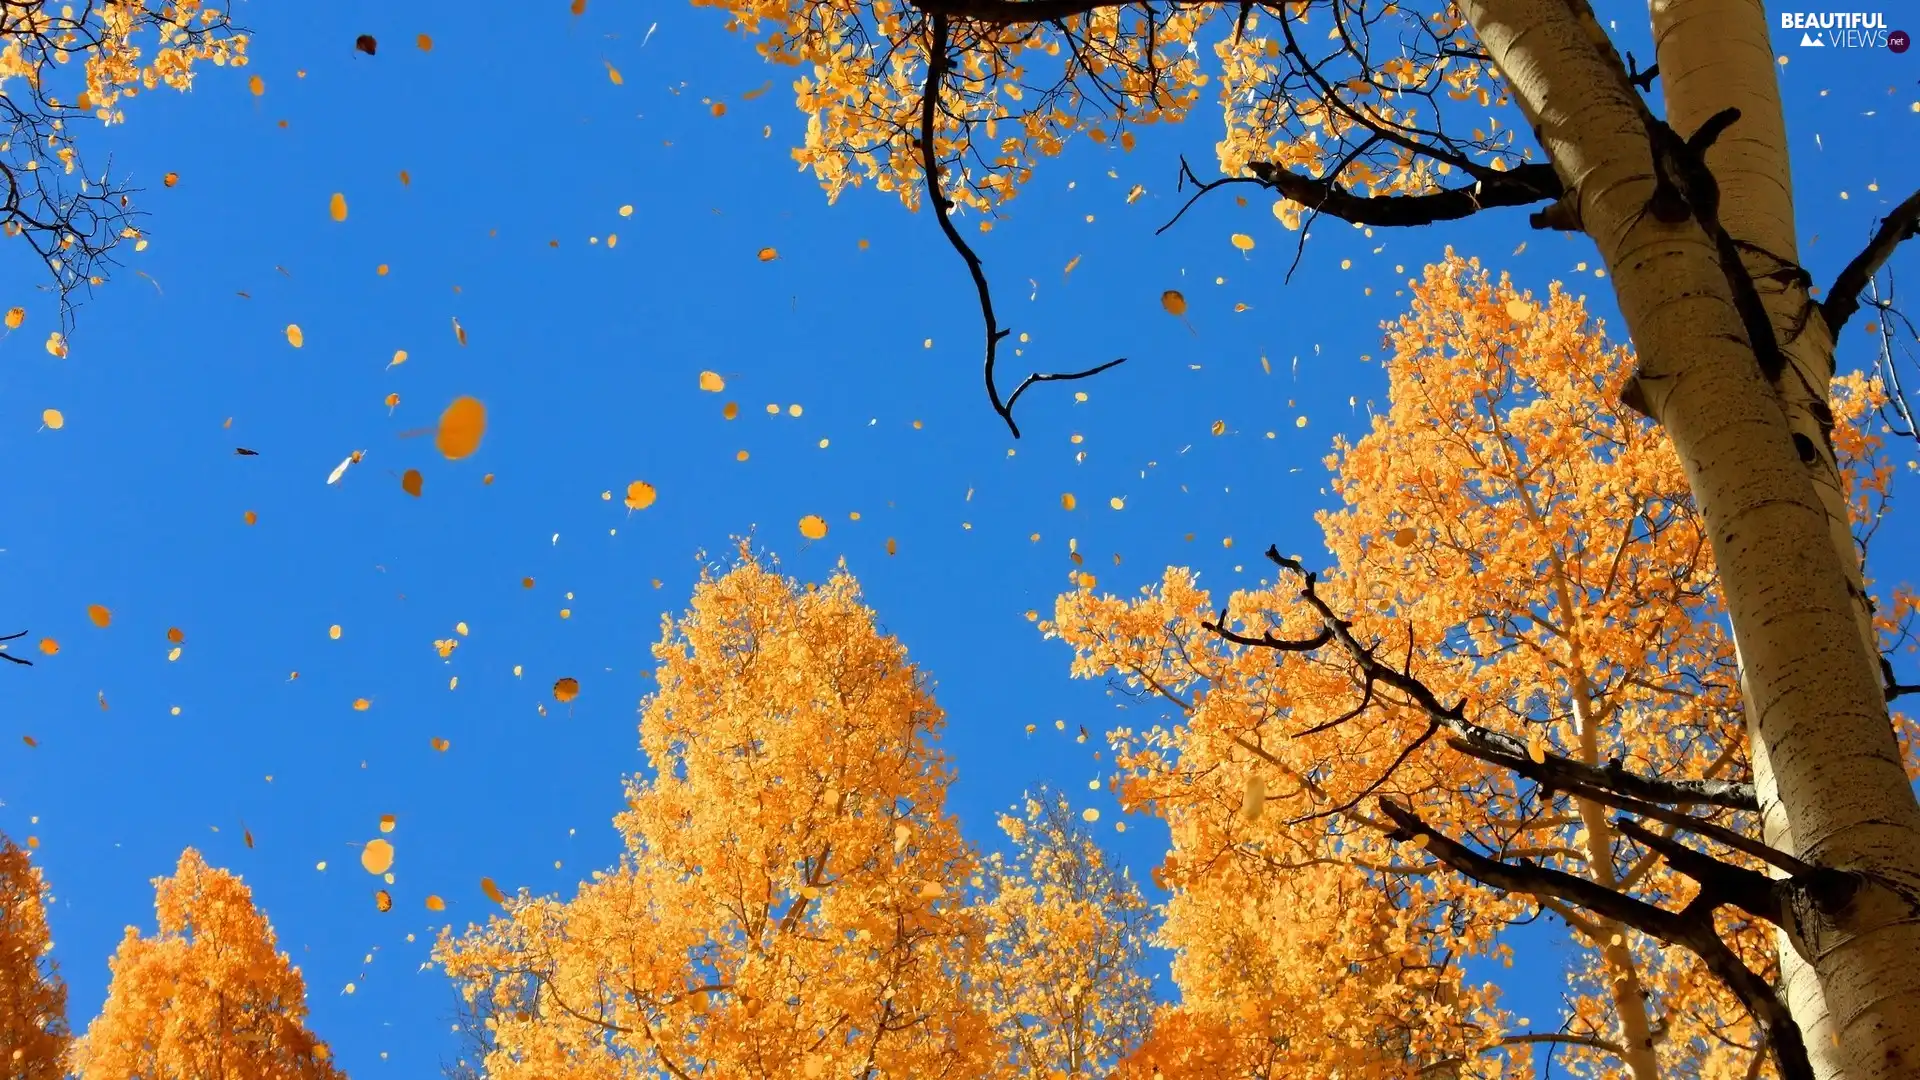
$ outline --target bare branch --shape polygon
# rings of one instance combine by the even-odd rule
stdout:
[[[1559,198],[1565,191],[1552,165],[1526,164],[1507,172],[1494,174],[1472,186],[1419,195],[1383,196],[1358,196],[1337,187],[1331,178],[1311,178],[1263,161],[1249,166],[1259,180],[1304,207],[1353,223],[1376,226],[1415,226],[1468,217],[1483,209],[1525,205]]]
[[[1544,867],[1512,865],[1483,855],[1433,830],[1409,809],[1381,799],[1380,810],[1398,826],[1393,838],[1419,842],[1439,861],[1470,878],[1496,890],[1564,900],[1639,931],[1659,941],[1689,948],[1744,1004],[1764,1030],[1782,1080],[1815,1080],[1799,1027],[1771,985],[1745,965],[1715,932],[1709,905],[1691,905],[1681,913],[1673,913],[1564,872]]]
[[[926,189],[935,218],[952,247],[963,258],[975,287],[984,325],[985,337],[984,379],[992,406],[1017,440],[1021,434],[1012,412],[1016,400],[1034,383],[1077,380],[1091,377],[1125,362],[1124,357],[1080,371],[1061,373],[1031,373],[1003,402],[996,381],[997,348],[1012,331],[999,326],[993,306],[990,287],[979,258],[950,219],[954,204],[941,189],[941,171],[934,146],[941,85],[950,68],[948,14],[937,11],[932,14],[927,76],[923,87],[920,144]],[[1006,6],[1026,7],[1038,5],[1019,4]]]
[[[1901,243],[1920,234],[1920,191],[1916,191],[1885,217],[1868,246],[1851,260],[1835,279],[1820,304],[1820,309],[1833,336],[1837,338],[1841,329],[1860,306],[1860,294]]]
[[[0,648],[0,658],[18,665],[27,666],[34,666],[31,660],[16,656]],[[13,634],[0,637],[0,642],[17,640],[26,636],[28,631],[24,630]]]
[[[1001,25],[1048,22],[1089,14],[1100,10],[1133,6],[1142,0],[910,0],[915,8],[937,17],[954,17]]]

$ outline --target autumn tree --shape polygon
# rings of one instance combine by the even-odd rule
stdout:
[[[1319,516],[1336,567],[1323,577],[1273,550],[1277,581],[1217,599],[1178,569],[1140,600],[1067,594],[1048,629],[1075,646],[1077,675],[1112,673],[1178,711],[1176,725],[1117,732],[1130,803],[1153,806],[1173,827],[1167,936],[1202,954],[1232,949],[1236,928],[1255,923],[1248,950],[1371,979],[1387,958],[1394,988],[1432,986],[1393,1007],[1419,1017],[1413,1058],[1370,1075],[1418,1075],[1445,1064],[1477,1077],[1484,1057],[1547,1043],[1582,1076],[1720,1077],[1812,1075],[1808,1058],[1834,1070],[1844,1049],[1829,1041],[1808,1048],[1775,988],[1772,935],[1838,882],[1763,844],[1737,664],[1706,524],[1665,433],[1617,404],[1633,362],[1558,285],[1539,298],[1452,254],[1414,287],[1412,311],[1390,330],[1390,406],[1365,437],[1328,458],[1344,507]],[[1464,985],[1454,967],[1464,957],[1498,954],[1500,928],[1546,913],[1565,921],[1579,950],[1567,970],[1567,1012],[1557,1031],[1520,1030],[1492,1009],[1492,988]],[[1890,474],[1862,422],[1884,399],[1876,385],[1856,377],[1836,383],[1835,439],[1862,540],[1879,520]],[[1385,1017],[1350,1023],[1341,987],[1332,986],[1326,1014],[1287,1016],[1286,1036],[1311,1054],[1331,1039],[1371,1041]],[[1345,890],[1315,930],[1258,921],[1264,906],[1325,889]],[[1285,984],[1261,971],[1250,989],[1224,989],[1176,965],[1185,1010],[1218,1021],[1217,1000]],[[1900,639],[1916,609],[1912,593],[1897,589],[1881,615],[1881,637]]]
[[[72,1071],[82,1080],[339,1080],[328,1050],[303,1025],[307,1012],[301,973],[276,946],[275,934],[239,877],[208,865],[196,850],[184,850],[173,877],[155,879],[158,934],[146,938],[130,926],[110,964],[112,974],[105,1006],[72,1051]]]
[[[46,919],[46,904],[51,898],[42,873],[31,863],[30,854],[0,833],[0,1076],[8,1080],[57,1080],[64,1075],[64,1056],[70,1041],[65,1012],[67,991],[50,956],[52,945]]]
[[[1115,869],[1062,795],[1044,788],[1024,798],[1019,814],[1003,814],[998,823],[1014,845],[1011,853],[993,853],[982,860],[979,914],[983,951],[968,974],[974,997],[988,1010],[1017,1075],[1038,1080],[1055,1077],[1104,1077],[1137,1046],[1150,1025],[1153,989],[1143,969],[1154,912],[1125,868]]]
[[[955,222],[960,210],[990,214],[1073,136],[1130,146],[1138,124],[1183,121],[1209,91],[1225,115],[1216,153],[1221,184],[1266,186],[1285,226],[1328,217],[1378,227],[1423,225],[1531,205],[1533,227],[1583,233],[1595,243],[1636,348],[1633,368],[1613,381],[1626,405],[1658,422],[1674,446],[1714,555],[1741,662],[1745,723],[1769,843],[1812,870],[1844,874],[1850,899],[1818,902],[1782,941],[1791,1005],[1813,1042],[1839,1041],[1848,1080],[1870,1080],[1920,1069],[1920,922],[1906,914],[1920,895],[1920,812],[1895,739],[1831,432],[1836,343],[1876,273],[1920,221],[1920,193],[1899,204],[1823,292],[1800,263],[1785,129],[1765,9],[1749,0],[1701,0],[1650,7],[1656,54],[1645,68],[1620,54],[1585,0],[1243,0],[695,0],[724,10],[771,62],[803,67],[794,85],[809,126],[797,155],[833,196],[867,181],[916,207],[924,202],[971,277],[984,321],[987,396],[1011,428],[1015,398],[1037,380],[1083,377],[1109,364],[1032,375],[1005,395],[996,370],[1002,327],[982,262]]]
[[[83,163],[74,129],[95,120],[108,127],[124,121],[127,100],[162,85],[181,92],[190,89],[199,65],[238,66],[245,63],[246,36],[231,25],[226,11],[198,0],[143,0],[75,4],[41,0],[7,0],[0,9],[0,158],[0,232],[31,247],[50,272],[64,318],[71,293],[102,281],[116,242],[140,236],[129,182]]]
[[[659,689],[645,704],[639,730],[648,770],[628,780],[626,809],[613,819],[627,846],[619,867],[596,874],[568,900],[520,895],[485,926],[442,935],[434,954],[466,995],[490,1015],[485,1071],[496,1080],[572,1077],[882,1077],[969,1080],[995,1075],[990,1015],[966,997],[964,976],[979,948],[965,897],[974,863],[943,803],[951,771],[934,743],[943,717],[900,642],[880,632],[845,569],[824,585],[801,587],[744,552],[732,570],[704,575],[684,616],[667,622],[655,651]]]

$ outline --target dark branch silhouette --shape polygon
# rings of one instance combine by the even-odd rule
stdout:
[[[984,379],[992,406],[1017,440],[1021,434],[1013,413],[1014,404],[1028,388],[1038,383],[1077,380],[1092,377],[1125,362],[1124,357],[1076,372],[1030,373],[1006,399],[1002,400],[996,379],[997,352],[1000,342],[1012,333],[998,324],[988,283],[981,261],[950,219],[954,205],[941,189],[941,171],[935,148],[936,121],[941,84],[950,70],[948,16],[940,12],[932,15],[927,77],[922,92],[920,143],[926,191],[937,222],[954,250],[963,258],[975,287],[985,331]]]
[[[1820,309],[1831,332],[1836,339],[1841,329],[1860,307],[1860,294],[1901,243],[1920,234],[1920,191],[1916,191],[1884,218],[1871,241],[1837,276],[1820,303]]]
[[[18,665],[27,666],[34,666],[31,660],[16,656],[0,647],[0,658]],[[20,639],[25,637],[29,631],[24,630],[10,635],[0,636],[0,642],[6,642]]]

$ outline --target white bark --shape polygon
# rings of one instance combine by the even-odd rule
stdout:
[[[1709,236],[1692,222],[1667,226],[1643,211],[1654,188],[1648,136],[1632,91],[1609,55],[1601,29],[1566,0],[1463,0],[1461,6],[1535,127],[1614,279],[1622,311],[1637,346],[1644,397],[1673,440],[1710,533],[1724,595],[1744,663],[1751,740],[1770,767],[1780,813],[1802,858],[1818,865],[1872,873],[1882,882],[1798,935],[1824,994],[1841,1073],[1849,1080],[1893,1080],[1920,1075],[1920,921],[1892,888],[1920,895],[1920,814],[1890,726],[1875,659],[1856,617],[1853,567],[1837,552],[1830,514],[1797,453],[1782,400],[1761,374]],[[1709,64],[1725,53],[1702,47],[1695,62]],[[1784,147],[1774,167],[1785,170]]]

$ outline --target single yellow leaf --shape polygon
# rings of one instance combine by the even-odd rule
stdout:
[[[475,398],[465,396],[454,399],[440,417],[435,436],[435,447],[449,460],[457,460],[473,454],[481,443],[485,431],[487,416],[485,406]]]
[[[490,877],[482,877],[480,886],[484,894],[495,903],[505,905],[505,896],[495,882]]]
[[[331,640],[339,640],[342,634],[342,627],[338,624],[334,624],[329,626],[328,635]]]
[[[604,61],[610,81],[616,86],[623,85],[624,80],[617,68],[608,61]]]
[[[365,842],[360,860],[364,869],[371,874],[378,875],[385,874],[391,867],[394,860],[394,849],[392,843],[379,837]]]
[[[382,814],[379,819],[379,828],[382,833],[389,833],[393,831],[397,823],[397,819],[395,815],[391,814]]]
[[[376,891],[375,898],[376,909],[383,913],[391,911],[393,904],[393,899],[390,892],[384,889]]]
[[[401,483],[404,492],[413,497],[420,497],[423,489],[423,476],[417,469],[408,469],[402,474]]]
[[[577,698],[579,691],[579,682],[573,677],[563,677],[555,681],[552,692],[555,700],[561,703],[569,703]]]
[[[89,619],[96,627],[105,628],[109,626],[111,621],[111,614],[108,608],[102,605],[96,604],[88,606],[87,612]]]
[[[1534,314],[1533,308],[1526,302],[1517,298],[1507,302],[1505,306],[1506,312],[1513,321],[1524,324],[1530,321]]]
[[[351,704],[355,711],[367,711],[371,705],[371,700],[364,698],[358,698]]]
[[[23,307],[13,307],[6,312],[4,321],[7,329],[15,329],[21,326],[27,313]]]
[[[285,331],[286,338],[290,346],[297,349],[303,347],[304,337],[302,330],[297,324],[289,324]]]
[[[417,36],[416,44],[419,49],[424,52],[431,52],[433,45],[432,39],[428,34],[422,33]]]
[[[628,508],[634,510],[643,510],[651,506],[656,500],[656,492],[653,486],[645,482],[636,480],[628,486],[625,502]]]
[[[440,912],[445,910],[445,903],[442,898],[437,895],[430,895],[425,898],[425,906],[427,910],[435,912]]]
[[[250,78],[248,85],[250,92],[255,96],[260,96],[264,94],[265,88],[264,80],[257,74]]]
[[[828,524],[823,518],[817,515],[807,515],[800,519],[798,525],[800,533],[806,538],[812,540],[818,540],[824,538],[828,533]]]
[[[467,334],[464,328],[455,316],[451,321],[454,334],[459,345],[464,347],[468,344]]]
[[[430,740],[430,744],[435,751],[444,752],[450,748],[450,740],[443,737],[435,737]]]
[[[256,512],[252,510],[248,510],[243,513],[243,521],[246,525],[251,526],[257,524],[258,516]]]
[[[770,247],[766,247],[759,250],[757,254],[758,260],[762,262],[772,261],[778,258],[778,253],[776,248]]]
[[[68,354],[68,347],[61,332],[55,331],[50,333],[45,345],[46,351],[53,356],[64,359]]]
[[[1250,251],[1255,247],[1255,241],[1250,235],[1235,233],[1230,238],[1232,245],[1243,252]]]
[[[1077,498],[1071,493],[1064,493],[1061,497],[1061,504],[1064,510],[1071,512],[1077,507]]]
[[[1168,290],[1162,293],[1161,301],[1164,309],[1169,313],[1176,316],[1183,316],[1188,308],[1183,294],[1176,290]]]
[[[61,411],[57,409],[49,408],[44,410],[42,418],[44,426],[52,430],[58,430],[64,427],[64,417]]]
[[[60,651],[60,647],[57,641],[49,636],[40,640],[38,644],[39,651],[43,654],[49,656],[55,655]]]
[[[1215,420],[1211,426],[1211,433],[1215,436],[1221,436],[1225,434],[1226,430],[1226,426],[1224,420]]]
[[[724,391],[726,385],[723,376],[715,372],[709,371],[702,371],[699,376],[699,387],[702,391],[718,393]]]
[[[329,214],[336,223],[346,221],[348,214],[347,202],[343,193],[334,193],[331,197],[329,204]]]

